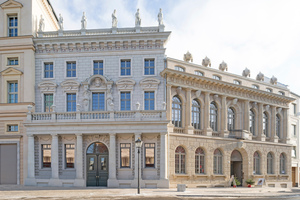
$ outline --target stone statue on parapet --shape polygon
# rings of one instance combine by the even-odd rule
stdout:
[[[61,14],[59,14],[59,22],[58,20],[59,25],[59,29],[62,30],[63,30],[63,16],[62,18]]]
[[[264,74],[260,72],[259,73],[256,77],[256,80],[260,81],[264,81]]]
[[[158,21],[159,25],[163,25],[163,17],[162,10],[160,7],[160,10],[158,14]]]
[[[209,66],[211,67],[211,60],[206,56],[202,61],[202,65],[206,67]]]
[[[83,12],[83,14],[81,22],[81,29],[86,29],[87,25],[87,19],[85,15],[85,12]]]
[[[247,68],[246,67],[244,71],[243,69],[242,76],[246,77],[250,77],[250,70]]]
[[[193,62],[193,56],[192,55],[188,50],[186,54],[184,54],[184,59],[183,57],[184,61],[188,62],[192,61],[190,62]]]
[[[135,15],[135,26],[137,27],[141,26],[141,20],[139,10],[138,8],[137,11]]]
[[[272,76],[271,80],[270,78],[270,83],[274,85],[278,84],[277,83],[277,78],[274,76]]]
[[[224,60],[219,66],[219,70],[223,71],[227,70],[225,71],[228,71],[228,67],[226,62],[225,64]]]
[[[118,19],[117,21],[116,10],[115,8],[114,11],[112,14],[112,27],[115,27],[113,28],[117,27]]]
[[[42,14],[39,22],[39,31],[38,29],[39,32],[43,32],[45,27],[45,25],[44,20]]]

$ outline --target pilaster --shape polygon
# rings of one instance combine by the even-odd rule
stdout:
[[[85,186],[84,180],[83,177],[83,143],[82,134],[76,134],[76,179],[74,183],[74,186]]]
[[[172,102],[171,89],[171,85],[167,85],[167,90],[166,98],[167,100],[166,99],[167,103],[166,101],[167,106],[166,104],[167,108],[167,120],[172,120]]]
[[[189,134],[193,134],[193,130],[195,129],[191,126],[191,109],[192,103],[191,94],[191,90],[192,89],[188,88],[186,90],[186,102],[185,119],[185,132]]]
[[[265,141],[266,136],[264,135],[263,130],[263,105],[262,103],[258,103],[258,139],[262,141]]]
[[[28,136],[27,134],[28,142],[28,152],[27,171],[27,179],[26,177],[24,185],[36,185],[35,174],[35,167],[34,150],[34,135],[30,134]]]
[[[227,102],[226,98],[227,98],[226,96],[222,96],[221,99],[221,131],[222,137],[228,137],[229,131],[228,132],[227,121],[228,121],[227,118]]]
[[[204,105],[205,103],[204,110],[204,135],[211,136],[212,136],[212,129],[210,127],[210,93],[208,92],[204,92],[205,96],[205,101]]]
[[[116,133],[111,133],[109,134],[110,138],[109,161],[109,172],[108,187],[118,187],[119,185],[117,180],[116,179]]]
[[[59,180],[59,167],[58,150],[58,135],[56,134],[52,134],[51,152],[51,167],[52,175],[50,180],[49,183],[50,186],[60,186],[61,184],[61,182]]]
[[[272,142],[276,142],[277,144],[278,140],[278,136],[276,134],[276,108],[275,106],[271,106],[271,140]]]

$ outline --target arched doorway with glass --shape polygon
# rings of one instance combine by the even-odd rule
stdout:
[[[100,142],[97,142],[90,144],[88,148],[87,147],[86,157],[87,163],[86,172],[87,176],[86,183],[87,186],[107,186],[108,174],[108,149],[105,144],[104,144]]]
[[[240,182],[242,186],[243,180],[243,161],[241,153],[237,150],[234,150],[231,154],[231,177],[233,174],[235,178],[236,177]]]

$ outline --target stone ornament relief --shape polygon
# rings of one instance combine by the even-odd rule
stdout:
[[[84,135],[83,137],[85,145],[85,150],[88,146],[89,145],[95,142],[100,142],[106,145],[109,150],[109,136],[107,135]]]
[[[80,83],[79,83],[76,81],[70,80],[68,80],[63,82],[59,85],[63,88],[63,92],[78,92],[79,90]]]
[[[160,85],[160,80],[159,80],[155,78],[144,78],[146,79],[142,79],[139,83],[140,86],[143,90],[148,89],[152,89],[157,90],[158,88],[159,83]]]
[[[44,81],[40,83],[39,82],[38,86],[41,92],[41,93],[50,92],[54,93],[56,92],[57,84],[51,81]]]
[[[118,90],[133,90],[134,86],[136,82],[134,80],[125,78],[123,79],[121,79],[116,82],[116,83]]]

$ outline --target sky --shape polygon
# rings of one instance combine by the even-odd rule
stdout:
[[[255,79],[257,74],[261,72],[267,77],[275,76],[279,82],[285,84],[293,92],[300,96],[300,0],[178,0],[59,0],[49,0],[58,16],[60,12],[64,19],[64,30],[77,30],[81,28],[81,22],[82,13],[86,11],[87,23],[87,29],[111,28],[111,15],[114,9],[117,9],[118,27],[134,27],[136,9],[139,8],[142,21],[141,26],[158,26],[157,15],[161,7],[166,31],[172,31],[171,36],[166,46],[166,56],[182,60],[184,55],[188,50],[192,53],[195,64],[201,64],[206,55],[211,60],[212,68],[218,69],[219,64],[224,60],[228,66],[228,72],[241,75],[246,66],[251,72],[251,78]]]

